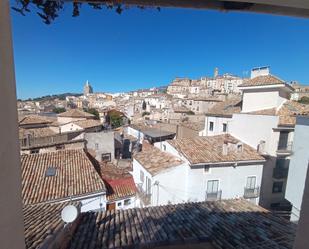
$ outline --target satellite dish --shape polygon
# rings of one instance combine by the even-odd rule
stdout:
[[[64,207],[61,213],[61,217],[64,222],[66,223],[70,223],[72,222],[77,218],[78,214],[79,213],[77,208],[73,205],[69,205],[65,207]]]

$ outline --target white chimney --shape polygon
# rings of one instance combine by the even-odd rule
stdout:
[[[253,68],[251,71],[251,79],[259,76],[266,76],[270,74],[270,67],[268,66],[264,66],[266,67],[261,67]]]
[[[228,144],[224,142],[222,146],[222,153],[223,155],[227,155],[228,153]]]

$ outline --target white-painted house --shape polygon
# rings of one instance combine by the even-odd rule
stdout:
[[[259,189],[261,185],[263,166],[265,160],[255,149],[228,135],[222,135],[218,136],[189,138],[170,140],[155,144],[155,148],[146,150],[138,153],[134,155],[133,164],[133,176],[135,181],[139,188],[141,198],[146,200],[144,205],[160,205],[170,203],[176,203],[192,201],[195,202],[199,201],[225,199],[243,197],[247,198],[258,204],[259,196]]]
[[[275,209],[286,208],[287,204],[284,198],[290,158],[293,153],[292,147],[294,134],[295,118],[293,115],[299,111],[308,110],[309,107],[289,100],[289,95],[292,90],[291,86],[287,84],[278,78],[270,74],[268,68],[259,68],[253,70],[251,79],[238,86],[243,92],[243,97],[242,104],[236,109],[231,108],[231,112],[229,117],[222,115],[221,108],[216,116],[216,108],[206,115],[204,131],[199,135],[215,135],[224,133],[223,123],[227,124],[226,130],[235,137],[246,143],[254,148],[258,148],[260,152],[267,156],[267,161],[264,168],[260,203],[263,207]],[[223,110],[228,108],[224,106]]]

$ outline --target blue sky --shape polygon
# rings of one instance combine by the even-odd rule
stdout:
[[[296,80],[305,84],[309,84],[309,20],[299,18],[285,17],[246,13],[226,13],[215,11],[209,11],[163,8],[160,12],[154,9],[141,10],[136,8],[127,9],[120,15],[113,10],[93,10],[86,6],[82,7],[80,16],[76,18],[71,17],[71,5],[67,5],[58,19],[50,25],[44,24],[34,11],[24,17],[12,10],[14,52],[17,89],[18,98],[25,98],[57,93],[70,92],[81,92],[85,81],[89,80],[95,91],[117,92],[162,85],[167,85],[175,76],[185,76],[195,78],[207,75],[211,76],[215,67],[219,68],[220,73],[229,72],[243,77],[252,67],[270,65],[272,73],[287,81]]]

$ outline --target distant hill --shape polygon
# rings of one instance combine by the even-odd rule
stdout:
[[[23,100],[18,99],[21,101],[45,101],[57,99],[61,100],[65,100],[67,96],[74,96],[76,97],[84,95],[80,93],[63,93],[61,94],[56,94],[43,96],[34,98],[30,98]]]

